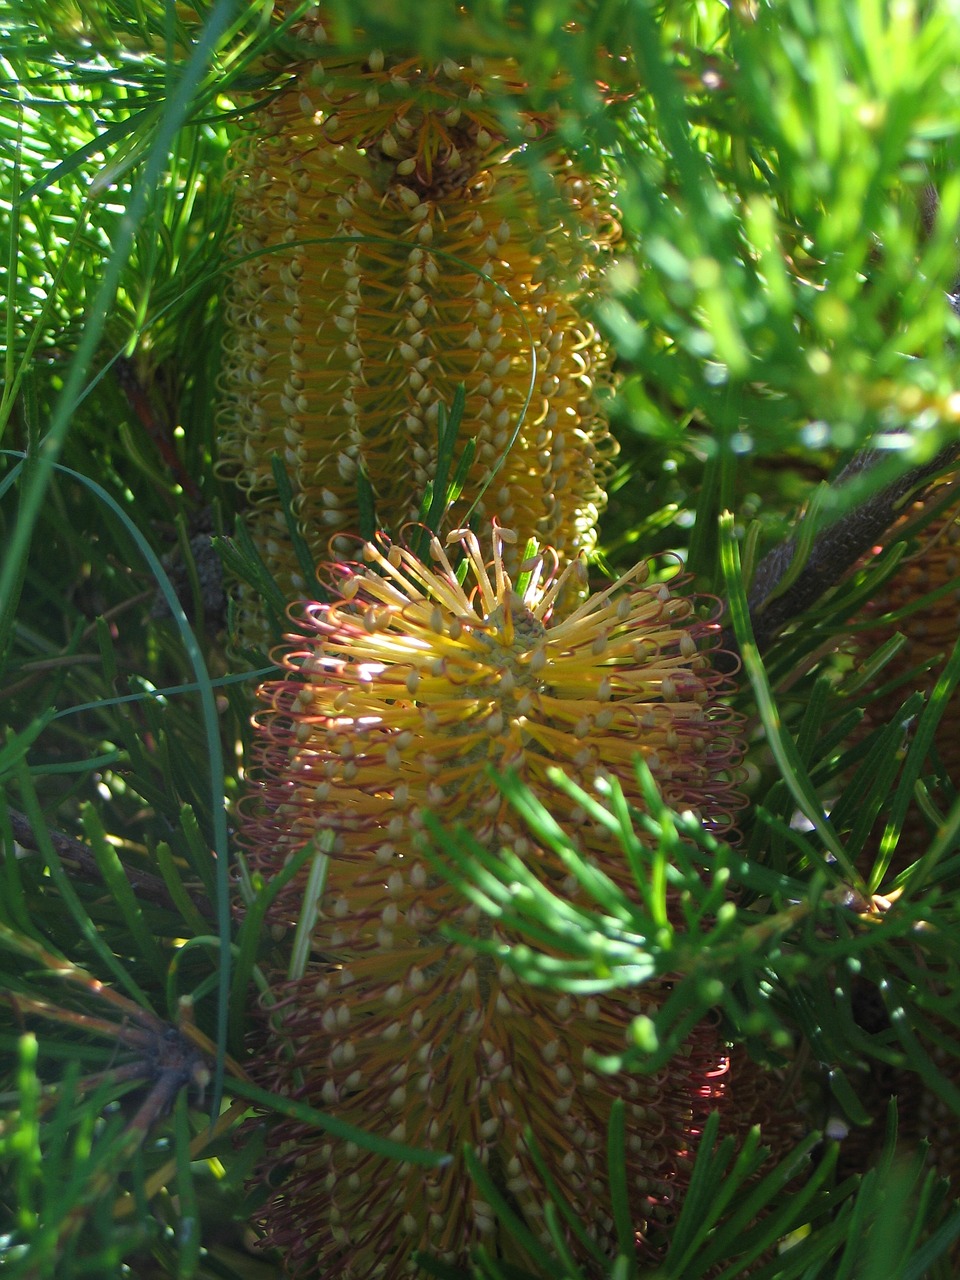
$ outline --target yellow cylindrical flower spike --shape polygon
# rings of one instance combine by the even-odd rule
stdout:
[[[271,1130],[264,1172],[275,1191],[263,1218],[267,1241],[280,1246],[292,1274],[344,1279],[408,1275],[418,1247],[463,1265],[472,1242],[492,1240],[495,1215],[473,1196],[460,1153],[467,1142],[536,1234],[547,1240],[544,1181],[524,1134],[529,1125],[552,1177],[603,1251],[617,1251],[606,1179],[606,1134],[613,1100],[626,1099],[627,1175],[640,1250],[651,1258],[686,1183],[698,1135],[710,1109],[724,1108],[726,1053],[720,1029],[708,1023],[693,1029],[684,1052],[654,1077],[606,1076],[591,1069],[584,1052],[621,1053],[633,1018],[664,998],[664,981],[610,996],[569,995],[520,983],[506,964],[451,940],[445,929],[517,942],[435,871],[421,844],[425,809],[450,826],[459,821],[488,849],[510,848],[561,896],[575,900],[580,891],[556,850],[540,844],[504,799],[487,768],[516,771],[597,868],[630,894],[638,892],[619,841],[557,785],[551,769],[559,764],[588,788],[602,775],[618,778],[631,805],[645,806],[633,765],[639,752],[674,808],[695,810],[714,829],[729,828],[739,803],[739,719],[720,703],[727,686],[710,662],[719,631],[673,583],[646,583],[644,566],[570,610],[553,608],[579,564],[558,573],[537,556],[515,585],[503,557],[517,542],[495,524],[489,560],[469,530],[451,533],[467,564],[462,585],[446,550],[434,539],[430,564],[398,545],[364,547],[365,564],[335,566],[333,603],[303,605],[301,630],[283,658],[287,678],[264,686],[241,837],[252,869],[269,881],[296,851],[324,831],[332,841],[326,884],[304,976],[274,985],[268,1035],[251,1068],[261,1083],[380,1135],[451,1153],[453,1163],[433,1172],[397,1164],[291,1121]],[[273,925],[291,928],[299,915],[304,884],[295,881],[279,894],[273,908]]]
[[[482,490],[477,510],[523,528],[567,559],[592,547],[615,446],[599,415],[594,386],[608,378],[608,356],[574,302],[589,289],[613,225],[595,186],[585,182],[558,148],[548,148],[551,119],[522,112],[517,67],[442,63],[434,68],[373,51],[331,56],[301,72],[257,112],[235,160],[236,260],[228,292],[221,450],[223,462],[257,509],[276,507],[271,457],[280,455],[292,481],[297,519],[313,556],[324,560],[340,535],[359,531],[358,478],[362,472],[372,488],[379,525],[395,535],[418,515],[424,491],[436,472],[439,406],[450,406],[459,383],[467,390],[456,455],[472,440],[477,453],[465,485],[460,515]],[[276,536],[260,550],[287,595],[301,590],[289,538]],[[529,142],[528,152],[509,151],[496,107],[512,93]]]

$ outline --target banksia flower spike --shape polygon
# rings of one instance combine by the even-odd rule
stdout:
[[[489,848],[511,847],[568,897],[578,893],[555,853],[539,845],[507,805],[487,769],[514,769],[596,864],[625,889],[632,883],[622,849],[550,780],[549,768],[561,764],[586,786],[602,775],[617,777],[632,804],[643,806],[632,763],[641,754],[675,807],[695,809],[713,829],[729,828],[738,805],[738,720],[717,701],[726,688],[709,659],[719,631],[674,584],[648,582],[644,565],[557,617],[555,602],[582,567],[534,554],[514,581],[504,564],[512,534],[494,524],[490,562],[470,530],[450,534],[466,562],[462,586],[449,553],[434,537],[429,565],[398,544],[366,544],[363,564],[336,565],[336,600],[299,609],[300,632],[282,658],[287,677],[264,686],[242,837],[252,869],[269,880],[299,848],[323,832],[333,846],[306,973],[271,989],[270,1048],[260,1052],[261,1081],[363,1127],[456,1157],[439,1172],[402,1168],[287,1121],[272,1131],[270,1162],[275,1192],[264,1216],[268,1242],[281,1246],[293,1274],[365,1278],[407,1275],[417,1247],[462,1262],[472,1241],[491,1240],[496,1229],[491,1207],[470,1196],[460,1153],[466,1142],[541,1236],[545,1189],[523,1135],[530,1125],[552,1175],[603,1246],[616,1251],[605,1178],[606,1129],[613,1099],[627,1099],[627,1171],[642,1244],[672,1214],[706,1113],[723,1102],[726,1052],[716,1027],[697,1026],[680,1058],[653,1077],[600,1077],[585,1066],[584,1051],[620,1052],[630,1021],[664,993],[662,983],[629,995],[582,998],[528,987],[492,959],[446,939],[441,925],[500,938],[497,929],[433,869],[422,848],[424,810],[451,824],[460,820]],[[274,904],[274,927],[295,925],[304,886],[294,882]]]
[[[464,383],[467,398],[457,454],[469,440],[477,450],[464,484],[465,504],[525,529],[566,560],[593,546],[615,446],[599,415],[594,386],[608,379],[608,360],[595,331],[573,304],[596,281],[604,247],[617,232],[601,185],[587,183],[552,138],[553,116],[525,108],[519,69],[509,61],[423,64],[415,58],[377,50],[344,53],[326,46],[323,27],[313,19],[300,32],[316,38],[323,61],[305,65],[252,116],[251,133],[235,154],[236,260],[227,296],[220,459],[250,500],[252,536],[288,599],[305,589],[276,497],[271,458],[280,455],[293,482],[296,517],[315,561],[327,557],[331,537],[363,529],[357,485],[370,483],[378,526],[395,536],[406,521],[418,519],[421,498],[436,472],[439,409]],[[517,116],[516,136],[508,140],[497,108],[506,102]]]
[[[960,635],[960,515],[955,478],[934,484],[886,536],[887,545],[909,538],[910,548],[889,581],[876,591],[859,619],[853,642],[855,656],[865,661],[899,631],[907,642],[882,668],[876,680],[881,687],[867,704],[864,725],[876,730],[893,722],[909,694],[917,689],[930,696]],[[936,1091],[912,1069],[873,1064],[858,1089],[861,1102],[875,1119],[872,1129],[857,1130],[848,1142],[847,1167],[860,1173],[875,1165],[882,1143],[881,1121],[892,1095],[897,1100],[899,1141],[904,1148],[924,1144],[928,1164],[949,1181],[954,1195],[960,1187],[960,1156],[956,1142],[957,1117]],[[865,871],[879,855],[890,862],[886,869],[887,882],[925,855],[933,835],[929,819],[912,800],[894,850],[881,853],[883,828],[879,823],[865,849]],[[942,771],[939,782],[953,788],[960,786],[960,738],[957,731],[960,692],[954,691],[935,730],[934,746]],[[960,1084],[956,1058],[942,1047],[957,1033],[953,1022],[934,1013],[928,1020],[935,1033],[920,1036],[925,1055],[955,1088]],[[858,1021],[870,1034],[887,1033],[891,1024],[873,987],[863,983]],[[947,807],[945,794],[933,790],[933,802]],[[912,733],[915,722],[902,724],[904,732]],[[960,1254],[955,1247],[951,1256],[956,1261]],[[938,981],[931,970],[930,983]]]
[[[960,620],[960,515],[955,501],[931,520],[929,503],[943,504],[944,486],[935,486],[925,500],[914,505],[912,524],[928,521],[917,533],[917,548],[910,552],[886,587],[871,600],[868,616],[864,619],[868,624],[885,614],[895,613],[899,620],[888,624],[870,625],[856,634],[856,650],[867,657],[898,630],[906,636],[907,645],[883,668],[882,679],[885,684],[923,665],[930,667],[922,678],[924,692],[931,693],[941,671],[934,660],[946,661],[957,639]],[[936,737],[937,749],[952,786],[960,786],[960,742],[956,730],[956,715],[960,705],[960,695],[955,693],[950,708],[941,720]],[[902,684],[869,705],[868,716],[872,723],[886,723],[895,715],[910,688]],[[902,521],[890,541],[909,532]]]

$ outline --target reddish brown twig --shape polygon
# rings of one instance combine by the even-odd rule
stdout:
[[[100,881],[102,877],[95,855],[86,845],[71,837],[51,829],[47,833],[66,870],[79,873],[85,880]],[[159,906],[175,909],[177,905],[161,877],[125,864],[124,868],[127,878],[138,897]],[[12,809],[7,809],[8,816],[14,839],[25,849],[41,853],[40,844],[26,815]],[[214,912],[208,897],[200,890],[184,889],[192,903],[205,918],[212,919]]]

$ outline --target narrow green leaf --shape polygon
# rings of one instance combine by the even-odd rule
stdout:
[[[309,842],[286,862],[281,871],[249,897],[245,897],[245,907],[242,921],[237,934],[237,956],[234,969],[231,999],[230,1044],[238,1054],[242,1049],[247,1007],[248,988],[255,973],[257,960],[263,940],[264,921],[271,905],[283,888],[293,880],[312,856],[318,856],[313,842]]]
[[[356,488],[358,508],[358,530],[361,538],[366,542],[373,541],[378,533],[379,524],[376,512],[376,496],[366,471],[361,462],[357,469],[356,478]]]
[[[16,1079],[19,1108],[16,1135],[11,1144],[17,1157],[14,1168],[16,1223],[18,1230],[28,1235],[32,1234],[39,1222],[38,1202],[43,1178],[43,1161],[40,1143],[40,1130],[39,1121],[41,1088],[37,1073],[38,1042],[35,1034],[28,1032],[20,1037]]]
[[[477,452],[477,440],[471,436],[465,443],[448,491],[448,505],[454,503],[461,497]]]
[[[719,1113],[711,1111],[697,1145],[696,1155],[688,1186],[678,1219],[672,1232],[667,1261],[673,1271],[681,1271],[706,1235],[711,1224],[707,1219],[707,1212],[712,1206],[711,1196],[716,1193],[725,1178],[728,1184],[734,1180],[726,1178],[726,1170],[733,1143],[726,1139],[719,1150],[715,1150],[719,1125]],[[752,1128],[747,1138],[753,1138],[757,1130]]]
[[[429,1168],[442,1167],[450,1162],[451,1156],[447,1153],[434,1152],[408,1146],[373,1134],[289,1098],[272,1094],[244,1079],[230,1078],[230,1092],[264,1109],[284,1115],[311,1127],[320,1129],[343,1141],[352,1142],[363,1149],[392,1160]]]
[[[749,611],[743,588],[733,517],[725,512],[721,519],[721,559],[732,621],[745,668],[755,695],[768,742],[780,768],[781,774],[800,811],[810,822],[851,885],[864,887],[858,870],[851,862],[843,845],[828,818],[791,737],[784,729],[753,635]],[[831,879],[837,878],[825,859],[818,859],[820,867]]]
[[[108,126],[96,137],[72,150],[68,157],[44,173],[43,177],[22,192],[19,203],[23,205],[80,169],[90,157],[108,154],[115,144],[127,139],[131,141],[124,167],[128,167],[134,163],[143,146],[142,140],[149,132],[161,110],[161,103],[152,103]],[[111,168],[112,181],[121,175],[122,168]]]
[[[585,1274],[577,1263],[566,1240],[560,1216],[555,1205],[549,1199],[543,1206],[545,1224],[554,1249],[554,1255],[550,1263],[553,1274],[563,1276],[565,1280],[586,1280]]]
[[[23,133],[23,105],[17,104],[15,108],[16,112],[17,130],[14,156],[10,167],[12,180],[9,196],[11,203],[6,266],[7,296],[5,303],[4,397],[0,405],[6,411],[0,419],[0,436],[1,440],[9,409],[6,404],[8,389],[14,381],[16,319],[20,303],[16,293],[20,283],[18,268],[21,201],[21,188]],[[4,647],[0,643],[0,654]]]
[[[0,919],[9,927],[25,933],[36,940],[40,940],[38,929],[31,919],[27,898],[21,875],[21,860],[17,855],[14,838],[5,797],[0,789],[0,885]]]
[[[50,708],[33,719],[26,729],[18,733],[8,733],[3,745],[0,749],[0,778],[17,770],[24,759],[30,747],[38,738],[54,717],[54,709]]]
[[[57,712],[52,719],[57,720],[91,710],[99,710],[117,706],[150,701],[163,702],[180,695],[199,692],[203,686],[196,682],[188,682],[179,685],[145,689],[139,692],[74,705]],[[272,665],[219,677],[210,681],[211,685],[215,690],[239,684],[248,684],[279,674],[280,668]]]
[[[625,1103],[619,1098],[612,1104],[608,1126],[608,1170],[610,1203],[620,1256],[632,1261],[628,1274],[631,1278],[637,1276],[636,1259],[636,1233],[630,1209],[630,1195],[626,1175]]]
[[[309,590],[316,577],[316,565],[314,557],[302,533],[293,506],[294,497],[293,490],[283,459],[276,453],[271,456],[271,467],[280,507],[301,575]]]
[[[940,1225],[918,1250],[902,1272],[901,1280],[923,1280],[931,1274],[932,1265],[938,1260],[946,1257],[952,1245],[960,1236],[960,1209],[957,1209],[945,1222]]]
[[[468,1145],[463,1148],[463,1156],[470,1176],[485,1202],[493,1209],[498,1223],[526,1253],[531,1260],[538,1261],[542,1258],[543,1249],[526,1225],[519,1217],[507,1201],[481,1162]]]
[[[866,1109],[844,1073],[840,1068],[832,1068],[827,1072],[831,1092],[843,1110],[845,1116],[853,1125],[862,1126],[870,1125],[874,1119]]]
[[[803,1223],[806,1207],[818,1197],[822,1188],[830,1182],[836,1161],[837,1145],[832,1143],[822,1159],[790,1197],[781,1198],[785,1187],[796,1177],[800,1167],[820,1140],[820,1134],[812,1134],[744,1196],[737,1209],[716,1233],[696,1260],[706,1270],[736,1256],[738,1265],[744,1269],[768,1250],[775,1241]]]
[[[831,1280],[848,1280],[857,1273],[863,1257],[864,1241],[870,1218],[875,1209],[873,1201],[873,1193],[877,1183],[877,1172],[875,1168],[867,1171],[861,1184],[859,1193],[854,1200],[845,1222],[846,1227],[844,1248],[836,1267],[835,1277]]]
[[[958,639],[914,730],[904,763],[898,787],[895,792],[889,820],[881,843],[880,860],[889,855],[889,843],[902,830],[913,795],[914,788],[932,746],[936,730],[960,679],[960,639]],[[938,837],[924,856],[908,876],[907,891],[913,893],[918,891],[936,864],[936,859],[950,847],[947,839],[942,839],[943,833],[938,833]],[[954,831],[960,820],[960,808],[954,817]]]
[[[174,1106],[174,1150],[176,1161],[177,1213],[176,1236],[178,1246],[176,1280],[193,1280],[200,1265],[202,1240],[201,1235],[200,1208],[192,1167],[190,1148],[192,1136],[187,1093],[182,1088],[177,1095]]]
[[[899,1002],[887,983],[881,982],[881,990],[891,1023],[903,1049],[910,1066],[930,1089],[949,1106],[955,1115],[960,1115],[960,1089],[937,1068],[927,1051],[917,1038],[911,1026],[908,1008]]]
[[[859,857],[881,808],[896,792],[896,779],[901,770],[900,749],[903,740],[902,717],[911,715],[922,706],[922,695],[916,694],[907,701],[898,717],[879,734],[833,810],[830,818],[839,830],[850,823],[851,831],[847,843],[852,856]],[[869,884],[872,889],[878,888],[890,859],[881,851],[870,874]]]
[[[143,917],[142,910],[115,849],[107,842],[105,830],[95,807],[90,802],[81,806],[81,824],[111,897],[120,910],[131,939],[159,979],[166,972],[166,963]]]
[[[552,1171],[541,1151],[532,1130],[528,1128],[524,1132],[524,1137],[528,1150],[542,1181],[543,1189],[550,1202],[563,1217],[571,1234],[576,1238],[585,1254],[592,1258],[596,1265],[601,1266],[605,1264],[606,1260],[604,1252],[589,1231],[591,1224],[585,1222],[578,1206],[571,1204],[558,1187]]]
[[[196,934],[202,934],[208,931],[209,925],[192,901],[186,889],[169,845],[165,842],[158,842],[154,853],[153,860],[176,907],[184,923]]]
[[[217,537],[213,538],[213,544],[227,569],[243,581],[249,583],[264,601],[271,612],[280,620],[285,617],[286,600],[263,561],[242,518],[237,518],[234,539]]]
[[[113,975],[124,990],[144,1009],[154,1012],[150,999],[106,943],[85,909],[62,866],[61,861],[49,836],[30,773],[25,763],[21,759],[16,771],[24,807],[40,849],[58,893],[78,928],[80,935],[91,948],[109,973]]]
[[[210,848],[204,838],[192,807],[185,803],[180,809],[180,828],[185,840],[185,844],[193,869],[202,881],[209,894],[211,902],[216,902],[216,889],[215,870]]]
[[[799,756],[805,766],[809,766],[820,737],[827,703],[831,689],[831,683],[827,677],[820,677],[815,682],[804,712],[804,715],[798,730],[796,743]]]
[[[313,933],[319,913],[319,905],[324,892],[330,863],[329,855],[334,846],[334,832],[330,829],[322,831],[312,842],[313,850],[310,859],[310,867],[299,911],[288,967],[288,980],[294,981],[303,977],[313,946]]]

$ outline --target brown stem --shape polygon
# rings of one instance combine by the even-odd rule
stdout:
[[[818,532],[814,537],[808,557],[797,577],[780,595],[775,593],[796,555],[798,535],[784,541],[766,555],[758,567],[749,596],[749,608],[757,647],[762,654],[784,629],[799,618],[852,568],[860,558],[896,521],[902,513],[904,499],[912,492],[922,490],[926,483],[960,456],[960,445],[951,444],[929,462],[910,470],[886,487]],[[838,487],[877,465],[882,456],[878,451],[864,450],[847,465],[836,479]],[[736,654],[738,648],[731,630],[724,632],[722,648]],[[799,524],[809,517],[801,516]]]
[[[48,835],[65,868],[79,874],[83,879],[100,881],[102,877],[95,855],[86,845],[60,832],[49,831]],[[126,865],[124,870],[131,885],[138,897],[163,907],[175,909],[176,905],[162,878]],[[14,839],[25,848],[40,853],[40,846],[27,816],[13,809],[7,810]],[[202,915],[209,919],[213,918],[213,909],[209,900],[202,892],[186,889],[186,893]]]

